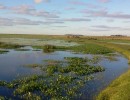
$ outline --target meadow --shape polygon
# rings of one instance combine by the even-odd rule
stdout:
[[[45,60],[43,64],[42,63],[38,64],[39,63],[26,64],[23,66],[30,69],[34,69],[39,68],[44,74],[21,77],[20,79],[15,79],[11,81],[7,81],[3,80],[0,81],[0,87],[4,87],[13,90],[13,98],[30,100],[34,100],[34,98],[38,100],[46,99],[57,100],[62,100],[81,99],[80,96],[82,96],[82,92],[77,90],[83,89],[82,88],[86,85],[85,84],[94,79],[94,74],[96,74],[101,73],[106,71],[105,67],[98,64],[101,61],[106,58],[102,58],[101,56],[105,57],[110,60],[117,61],[114,58],[117,52],[125,56],[128,60],[129,62],[130,58],[130,47],[127,45],[130,45],[130,37],[110,37],[82,36],[78,38],[69,38],[66,36],[62,36],[28,35],[17,35],[13,34],[9,35],[9,34],[5,35],[1,34],[0,37],[0,54],[2,55],[6,53],[10,52],[10,50],[14,50],[17,52],[31,52],[30,49],[26,49],[26,46],[31,46],[33,50],[31,51],[35,52],[39,52],[40,49],[43,53],[48,54],[58,51],[67,51],[72,52],[75,54],[81,54],[86,55],[84,54],[95,55],[91,58],[87,57],[76,57],[74,56],[64,57],[62,61],[58,60]],[[130,72],[128,69],[128,72],[126,72],[118,78],[105,87],[103,87],[102,91],[100,91],[99,95],[95,98],[93,99],[102,100],[126,100],[130,99],[129,96],[129,91],[130,89],[128,88],[130,84],[129,75],[130,77]],[[0,99],[3,99],[1,100],[12,98],[7,96],[8,97],[4,96],[1,95]]]

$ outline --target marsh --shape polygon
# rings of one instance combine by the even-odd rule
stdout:
[[[93,78],[88,80],[80,89],[81,90],[77,92],[81,92],[82,94],[78,99],[86,99],[86,98],[90,100],[96,97],[99,92],[106,87],[115,79],[123,73],[128,69],[128,63],[127,65],[128,60],[126,58],[119,54],[118,53],[113,56],[116,60],[111,60],[107,55],[97,54],[92,54],[76,53],[72,51],[56,51],[48,53],[43,52],[42,48],[37,51],[30,46],[21,47],[28,50],[22,51],[23,50],[8,49],[9,52],[5,54],[1,54],[0,57],[0,65],[1,63],[0,72],[0,77],[1,81],[12,82],[13,80],[17,80],[24,77],[29,77],[35,75],[39,76],[44,74],[44,72],[39,65],[43,65],[44,68],[46,64],[46,61],[57,61],[57,63],[64,62],[66,58],[67,59],[70,59],[70,61],[74,61],[73,60],[77,62],[76,59],[78,58],[79,64],[83,63],[85,61],[79,58],[86,58],[90,60],[91,60],[91,65],[89,61],[89,63],[90,65],[101,66],[105,68],[105,71],[103,71],[91,74],[91,75]],[[19,98],[16,95],[16,97],[13,95],[13,91],[14,89],[7,88],[3,86],[1,86],[0,89],[0,95],[1,95],[7,98]],[[30,66],[31,66],[31,64],[36,66],[34,67],[25,67],[25,65],[30,65]],[[98,59],[98,61],[96,60],[92,61],[92,59]],[[81,65],[80,65],[78,66],[83,66]]]

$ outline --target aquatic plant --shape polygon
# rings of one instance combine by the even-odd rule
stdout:
[[[30,51],[30,49],[28,49],[19,48],[15,49],[15,51]]]
[[[11,82],[0,81],[0,86],[2,86],[13,89],[14,90],[13,94],[15,95],[13,96],[18,96],[22,99],[28,100],[33,100],[34,98],[37,100],[49,99],[54,100],[70,100],[78,97],[82,95],[79,90],[85,85],[87,81],[92,80],[93,77],[90,75],[97,72],[101,72],[105,70],[103,67],[99,66],[93,66],[88,64],[88,62],[91,60],[87,58],[71,57],[65,57],[65,61],[56,61],[50,60],[50,62],[57,62],[56,64],[52,65],[49,63],[49,59],[48,62],[47,60],[48,64],[44,65],[44,69],[42,64],[31,64],[25,66],[33,68],[37,67],[41,68],[47,74],[40,75],[36,75],[20,78],[22,79],[18,79],[14,80]],[[72,74],[67,74],[67,73],[71,73]]]
[[[68,49],[73,50],[75,52],[83,53],[88,54],[108,54],[114,52],[112,50],[106,47],[98,45],[99,44],[89,43],[84,43],[86,44],[81,44],[83,45],[69,47]]]
[[[48,65],[46,71],[48,75],[51,75],[58,71],[58,66],[50,65],[49,67]]]
[[[38,64],[27,64],[23,66],[33,68],[39,67],[42,67],[44,65]]]
[[[10,51],[6,50],[0,50],[0,54],[4,54]]]
[[[54,49],[57,48],[53,45],[44,45],[43,50],[45,53],[49,53],[54,52]]]
[[[9,44],[1,42],[0,43],[0,48],[7,49],[14,49],[19,48],[24,46],[21,45],[13,44]]]

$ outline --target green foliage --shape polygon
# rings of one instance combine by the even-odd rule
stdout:
[[[44,45],[43,50],[45,53],[50,53],[55,51],[53,50],[57,47],[53,45]]]
[[[40,64],[27,64],[23,66],[33,68],[39,67],[42,67],[42,65]]]
[[[89,54],[106,54],[114,52],[112,50],[107,48],[108,47],[104,47],[93,43],[85,43],[84,45],[76,46],[71,47],[70,49],[76,52],[84,53]]]
[[[125,73],[118,78],[114,81],[104,90],[98,95],[97,100],[129,100],[130,98],[130,71],[126,72],[128,73]]]
[[[50,61],[53,62],[57,62],[56,64],[52,65],[47,60],[48,64],[45,66],[37,64],[27,65],[25,66],[34,67],[32,68],[38,67],[45,70],[42,70],[47,74],[41,75],[35,75],[28,77],[23,77],[22,79],[18,79],[11,82],[0,81],[0,86],[3,86],[9,88],[14,89],[14,96],[18,96],[22,99],[27,100],[41,100],[45,99],[58,100],[70,100],[75,98],[81,96],[80,89],[81,88],[85,85],[87,81],[92,80],[91,74],[104,71],[104,68],[99,66],[94,66],[87,64],[90,63],[90,59],[86,58],[71,57],[67,57],[66,59],[65,57],[65,61]],[[67,74],[67,73],[71,73],[72,74]]]
[[[58,71],[58,66],[51,65],[47,67],[46,71],[48,75],[51,75]]]
[[[7,49],[14,49],[22,47],[24,47],[16,44],[8,44],[0,42],[0,48]]]

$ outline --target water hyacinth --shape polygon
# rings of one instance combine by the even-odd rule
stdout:
[[[15,80],[11,82],[0,81],[0,86],[1,86],[13,89],[13,96],[19,97],[19,98],[27,100],[34,100],[34,98],[37,100],[49,99],[54,100],[70,100],[78,97],[82,95],[83,94],[79,91],[87,82],[87,81],[91,80],[94,78],[90,75],[97,72],[101,72],[105,70],[103,67],[96,65],[98,66],[93,66],[90,64],[90,59],[86,58],[72,57],[66,57],[64,61],[52,61],[57,63],[53,64],[50,64],[49,59],[47,62],[49,63],[45,65],[44,66],[39,64],[32,64],[26,65],[27,67],[34,68],[38,67],[42,69],[46,74],[42,75],[35,75],[27,77],[23,77],[23,78]]]

